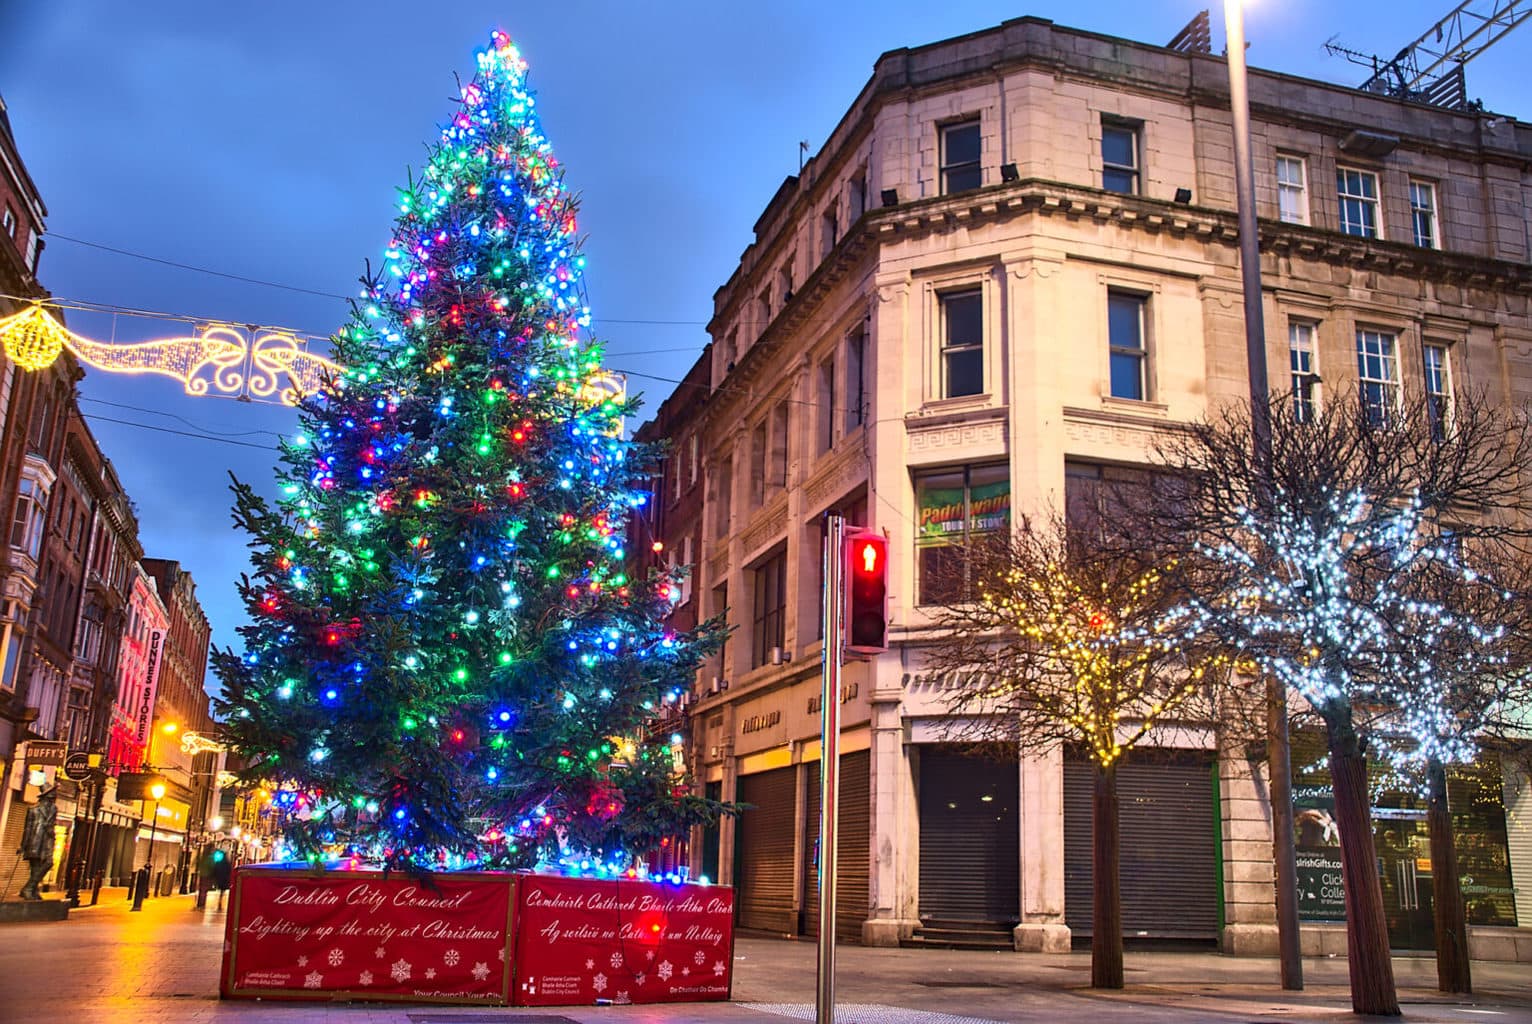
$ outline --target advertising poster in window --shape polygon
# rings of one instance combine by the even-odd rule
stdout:
[[[1299,918],[1306,921],[1342,921],[1346,918],[1342,876],[1339,831],[1334,816],[1334,798],[1328,786],[1296,784],[1293,788],[1294,819]]]

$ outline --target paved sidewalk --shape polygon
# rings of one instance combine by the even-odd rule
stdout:
[[[0,1021],[4,1024],[201,1024],[212,1021],[350,1024],[788,1024],[790,1020],[812,1020],[815,950],[813,943],[741,938],[736,945],[734,1002],[667,1006],[533,1009],[219,1001],[216,994],[224,913],[194,910],[194,895],[149,899],[140,913],[131,913],[124,891],[104,891],[97,907],[75,909],[67,922],[0,926]],[[1059,956],[843,947],[839,958],[837,1019],[845,1024],[975,1024],[988,1021],[1105,1024],[1115,1021],[1191,1024],[1357,1020],[1350,1012],[1344,959],[1318,959],[1305,962],[1308,990],[1284,994],[1277,988],[1275,960],[1227,958],[1203,953],[1128,952],[1126,990],[1107,994],[1088,989],[1089,957],[1084,953]],[[1436,994],[1434,962],[1428,958],[1400,958],[1395,964],[1406,1020],[1426,1022],[1532,1022],[1532,972],[1525,964],[1475,964],[1476,995],[1464,1000]]]

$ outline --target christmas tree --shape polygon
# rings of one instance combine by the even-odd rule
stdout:
[[[242,631],[246,653],[217,656],[229,740],[249,762],[245,778],[279,783],[293,851],[313,861],[340,850],[414,870],[463,865],[523,866],[566,857],[618,869],[661,840],[726,809],[688,793],[668,731],[653,736],[657,716],[678,698],[721,635],[715,622],[681,635],[664,625],[679,583],[673,573],[631,578],[625,549],[628,518],[647,498],[635,485],[656,456],[622,437],[622,423],[634,406],[603,369],[583,293],[576,205],[536,117],[524,61],[506,36],[496,32],[421,175],[404,188],[382,273],[366,275],[350,321],[332,340],[345,374],[300,405],[301,434],[280,446],[279,497],[273,503],[236,481],[235,522],[250,533],[254,570],[240,584],[252,621]]]

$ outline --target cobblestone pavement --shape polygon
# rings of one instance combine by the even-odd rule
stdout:
[[[224,913],[193,910],[191,896],[149,900],[141,913],[130,913],[122,890],[106,890],[97,907],[74,910],[67,922],[0,926],[0,1024],[198,1024],[209,1021],[358,1024],[773,1024],[812,1019],[815,952],[813,943],[741,938],[736,947],[734,1002],[728,1004],[542,1009],[222,1002],[216,994]],[[1307,961],[1308,990],[1297,995],[1279,992],[1273,960],[1225,958],[1206,953],[1128,952],[1126,990],[1108,995],[1088,990],[1089,955],[1050,956],[927,950],[882,950],[842,947],[838,977],[838,1020],[847,1024],[983,1024],[987,1022],[1171,1022],[1247,1024],[1288,1020],[1351,1021],[1344,960]],[[1467,999],[1446,998],[1434,992],[1434,963],[1428,958],[1400,958],[1395,963],[1406,1020],[1426,1022],[1532,1022],[1532,969],[1525,965],[1475,964],[1476,995]]]

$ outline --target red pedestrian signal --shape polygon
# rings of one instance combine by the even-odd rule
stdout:
[[[848,653],[869,655],[887,650],[888,601],[887,574],[887,541],[881,534],[873,531],[848,529],[845,535],[843,566],[845,570],[846,601],[844,650]]]

